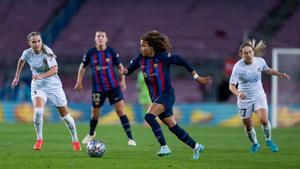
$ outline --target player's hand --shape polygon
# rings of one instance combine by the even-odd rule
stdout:
[[[208,85],[212,84],[213,80],[213,78],[209,76],[203,77],[200,76],[196,79],[198,83],[205,84],[210,84]]]
[[[246,99],[247,97],[244,93],[240,92],[238,95],[238,98],[242,100]]]
[[[128,69],[126,68],[121,69],[120,71],[122,75],[126,75],[128,73]]]
[[[33,75],[32,78],[32,80],[40,80],[44,78],[40,75]]]
[[[82,91],[83,87],[82,83],[76,83],[74,87],[74,90],[80,92]]]
[[[19,77],[15,77],[13,81],[12,80],[11,88],[13,89],[17,86],[19,81]]]
[[[123,91],[127,90],[126,89],[126,85],[125,81],[121,81],[120,84],[122,92]]]
[[[290,78],[290,76],[286,73],[281,73],[280,76],[281,78],[289,80]]]

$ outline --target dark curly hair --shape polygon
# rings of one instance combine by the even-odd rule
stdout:
[[[153,47],[155,53],[164,52],[170,52],[171,48],[171,43],[170,45],[169,39],[166,35],[158,31],[154,30],[148,32],[144,35],[142,36],[141,40],[148,42],[149,46]]]

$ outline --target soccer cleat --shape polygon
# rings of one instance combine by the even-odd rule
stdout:
[[[163,146],[161,146],[160,150],[161,151],[157,152],[157,155],[161,157],[167,155],[171,154],[171,151],[167,145]]]
[[[80,151],[81,150],[81,146],[79,141],[71,143],[73,144],[73,150],[76,151]]]
[[[273,144],[272,140],[267,140],[266,143],[267,147],[269,147],[270,148],[272,152],[276,152],[280,149],[278,147],[274,142]]]
[[[132,139],[129,139],[128,141],[128,145],[131,146],[136,146],[136,142]]]
[[[253,153],[255,153],[260,150],[260,144],[258,143],[254,144],[253,144],[250,151]]]
[[[43,142],[43,140],[39,139],[38,139],[35,144],[34,146],[34,150],[41,150]]]
[[[193,150],[193,160],[198,160],[200,157],[201,152],[205,151],[204,150],[204,146],[200,144],[196,143],[196,145],[194,149]]]
[[[87,144],[91,141],[96,137],[96,132],[94,132],[94,134],[92,136],[88,134],[87,134],[83,140],[82,139],[82,144]]]

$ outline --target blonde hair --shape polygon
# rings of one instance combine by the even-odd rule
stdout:
[[[39,32],[35,31],[32,32],[27,35],[27,41],[29,45],[30,43],[30,37],[35,36],[40,36],[41,38],[41,34]],[[42,49],[41,47],[42,52],[51,57],[55,57],[57,56],[52,53],[47,52],[47,50],[44,44],[42,42]]]
[[[239,49],[240,54],[241,56],[242,49],[247,46],[251,47],[252,48],[254,52],[254,56],[260,57],[264,54],[265,50],[265,49],[267,45],[264,41],[260,40],[257,44],[256,41],[257,40],[253,39],[251,41],[251,39],[247,41],[242,44]]]

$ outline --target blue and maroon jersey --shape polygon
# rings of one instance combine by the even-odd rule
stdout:
[[[89,49],[87,53],[83,56],[82,62],[85,68],[89,63],[92,71],[92,74],[93,92],[104,92],[109,91],[119,86],[117,78],[114,69],[114,65],[118,66],[120,63],[119,58],[119,54],[116,53],[112,48],[108,47],[103,51],[99,51],[96,47]]]
[[[194,70],[191,66],[178,55],[171,55],[170,53],[162,52],[157,54],[153,57],[147,57],[142,56],[142,54],[137,55],[130,63],[128,66],[128,73],[125,75],[128,75],[132,73],[138,68],[140,68],[142,72],[150,94],[151,98],[152,102],[153,101],[157,98],[163,94],[174,94],[174,90],[171,84],[170,73],[170,65],[173,64],[180,65],[184,67],[190,72]]]

